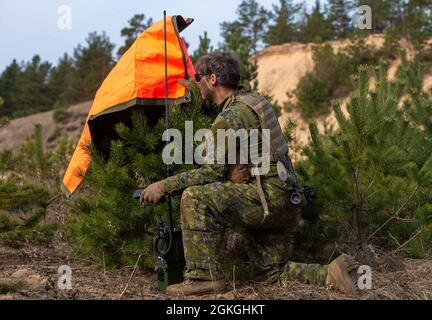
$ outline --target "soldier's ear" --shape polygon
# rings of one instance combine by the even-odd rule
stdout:
[[[211,85],[215,86],[217,83],[217,78],[215,74],[211,74],[210,79],[210,81]]]

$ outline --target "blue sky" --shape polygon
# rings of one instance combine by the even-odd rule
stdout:
[[[0,73],[14,59],[28,61],[35,54],[39,54],[43,60],[47,60],[55,64],[60,56],[65,52],[71,54],[78,43],[84,43],[89,32],[96,31],[105,31],[117,48],[123,43],[120,33],[121,28],[127,25],[127,21],[136,13],[144,13],[147,17],[151,17],[156,21],[163,18],[163,9],[167,10],[168,15],[180,14],[195,19],[194,23],[181,34],[190,45],[189,51],[191,52],[198,46],[198,36],[207,31],[214,47],[221,41],[219,24],[223,21],[233,21],[236,17],[236,9],[241,0],[219,0],[215,1],[193,0],[151,0],[90,0],[16,0],[12,1],[0,0]],[[56,24],[60,16],[57,12],[58,8],[63,5],[67,5],[71,8],[72,30],[60,30]],[[268,9],[272,8],[272,3],[278,3],[278,0],[259,0],[259,3]],[[308,5],[312,4],[315,0],[307,0]]]

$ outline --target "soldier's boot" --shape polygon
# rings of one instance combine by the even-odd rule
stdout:
[[[358,277],[357,270],[358,264],[350,255],[342,254],[334,260],[328,265],[326,281],[326,285],[336,288],[348,295],[356,295],[358,292],[358,283],[357,285]]]
[[[225,286],[225,280],[210,281],[192,280],[188,279],[183,282],[178,284],[174,284],[167,287],[167,294],[171,296],[186,296],[207,294],[224,292]]]

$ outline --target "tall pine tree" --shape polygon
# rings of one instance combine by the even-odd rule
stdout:
[[[267,29],[268,23],[270,17],[270,13],[262,6],[255,0],[243,0],[240,4],[237,9],[238,21],[242,29],[243,35],[247,37],[249,41],[250,48],[253,55],[256,55]]]
[[[12,114],[17,117],[26,115],[38,112],[50,110],[53,105],[53,101],[49,91],[48,80],[51,69],[51,64],[48,62],[43,62],[39,56],[35,55],[30,62],[25,65],[21,78],[20,85],[21,94],[18,99],[18,104],[16,107],[15,105],[16,111]]]
[[[331,22],[327,19],[325,10],[322,9],[320,0],[316,0],[314,7],[312,8],[312,12],[306,16],[306,23],[303,30],[300,32],[303,32],[303,37],[305,42],[310,42],[321,43],[331,39]]]
[[[246,88],[250,88],[252,83],[252,88],[257,88],[258,84],[256,79],[257,75],[257,65],[254,61],[250,61],[251,53],[251,49],[249,39],[244,34],[242,25],[237,21],[233,22],[225,22],[221,23],[221,35],[224,40],[220,47],[221,50],[233,53],[238,59],[240,63],[240,69],[241,85]]]
[[[4,100],[4,105],[0,111],[0,115],[7,116],[12,116],[19,106],[19,99],[22,94],[21,91],[21,82],[22,70],[20,66],[14,58],[11,64],[6,67],[0,78],[0,94]]]
[[[74,71],[74,62],[72,58],[66,53],[59,60],[56,67],[53,68],[50,73],[48,82],[48,86],[53,99],[58,105],[63,106],[67,106],[74,101],[72,95],[73,94],[72,90]]]
[[[343,39],[347,37],[350,29],[350,23],[351,21],[348,15],[349,12],[348,1],[344,0],[328,0],[329,8],[329,18],[331,25],[333,33],[333,37],[337,39]]]
[[[106,76],[112,68],[114,64],[112,52],[114,48],[114,44],[110,42],[109,37],[104,33],[100,34],[93,32],[88,35],[86,42],[86,46],[78,45],[74,50],[74,71],[72,85],[72,91],[71,98],[74,102],[89,100],[93,98],[97,90]]]
[[[267,32],[264,37],[264,40],[267,45],[276,45],[294,41],[297,40],[298,27],[298,23],[296,21],[296,16],[301,8],[301,4],[294,4],[292,0],[279,0],[280,3],[279,6],[273,5],[273,11],[274,23],[270,25]]]

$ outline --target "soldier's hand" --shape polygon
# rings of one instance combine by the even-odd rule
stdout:
[[[140,202],[143,203],[150,203],[154,204],[159,203],[166,193],[164,182],[163,180],[154,183],[150,185],[145,189],[143,191],[140,196]]]

